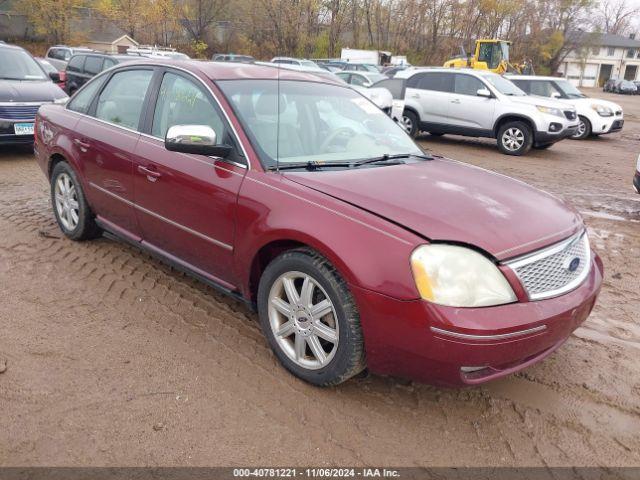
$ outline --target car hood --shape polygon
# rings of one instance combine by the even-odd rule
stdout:
[[[446,241],[472,245],[482,249],[501,260],[521,255],[564,239],[584,228],[581,217],[558,198],[514,179],[496,173],[443,158],[401,165],[331,171],[303,172],[289,172],[285,174],[288,179],[373,213],[433,241]]]
[[[52,82],[47,80],[39,81],[24,81],[0,80],[0,102],[14,102],[18,103],[31,102],[51,102],[56,99],[63,98],[67,96],[57,85]]]

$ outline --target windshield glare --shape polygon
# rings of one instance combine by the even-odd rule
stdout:
[[[499,92],[504,95],[511,96],[526,96],[526,93],[519,88],[512,82],[499,75],[487,75],[483,77]]]
[[[556,84],[563,94],[569,98],[582,98],[586,96],[577,88],[568,81],[566,80],[556,80]]]
[[[244,80],[240,81],[219,81],[218,84],[232,105],[266,168],[288,163],[311,162],[324,163],[354,161],[389,155],[404,154],[419,155],[423,154],[404,130],[368,100],[350,88],[327,84],[298,81],[281,81],[278,88],[278,80]]]
[[[10,49],[0,49],[0,79],[4,79],[30,81],[39,81],[47,79],[42,69],[32,57],[26,51]]]

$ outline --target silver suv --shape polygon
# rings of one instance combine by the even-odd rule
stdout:
[[[405,110],[402,123],[410,135],[415,137],[422,130],[434,135],[455,134],[476,137],[496,138],[499,150],[507,155],[523,155],[532,148],[543,149],[558,141],[576,134],[578,122],[575,108],[554,100],[530,97],[509,80],[492,72],[468,69],[431,68],[427,69],[408,69],[397,73],[395,78],[406,78]]]

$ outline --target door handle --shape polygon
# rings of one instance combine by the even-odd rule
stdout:
[[[140,164],[137,168],[140,173],[146,175],[147,179],[152,182],[158,181],[156,180],[161,177],[161,173],[154,169],[148,168],[141,165]]]
[[[453,99],[455,100],[451,100],[451,103],[456,104],[461,104],[461,100],[459,99]]]
[[[420,95],[418,94],[413,94],[412,93],[411,98],[418,99],[420,98]]]
[[[74,143],[78,146],[83,153],[86,153],[87,150],[90,146],[90,144],[82,141],[78,139],[74,139]]]

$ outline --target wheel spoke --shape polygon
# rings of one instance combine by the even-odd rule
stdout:
[[[276,308],[276,310],[289,319],[293,314],[293,309],[290,304],[278,297],[276,297],[271,300],[272,305]]]
[[[318,336],[332,343],[336,343],[337,339],[337,333],[334,329],[323,323],[317,320],[314,324],[314,333]]]
[[[309,276],[306,276],[304,279],[300,295],[300,303],[305,307],[312,307],[312,299],[313,293],[315,286],[313,282]]]
[[[78,210],[79,208],[79,203],[76,201],[78,200],[70,199],[69,201],[69,205],[71,209]]]
[[[333,310],[331,303],[326,298],[317,304],[316,304],[311,307],[311,313],[314,319],[320,319],[329,313]]]
[[[63,194],[66,192],[66,188],[63,179],[62,175],[61,177],[59,177],[56,183],[57,183],[58,189],[61,194]]]
[[[280,326],[280,328],[275,332],[276,336],[285,337],[290,336],[295,330],[295,324],[293,320],[289,320]]]
[[[312,335],[307,338],[307,341],[313,354],[318,361],[322,364],[326,362],[327,357],[326,353],[322,347],[318,338],[316,335]]]
[[[295,355],[298,361],[300,361],[304,359],[306,351],[306,339],[302,334],[298,333],[295,336],[295,340],[294,345]]]
[[[290,304],[294,305],[300,303],[300,298],[295,286],[293,279],[288,277],[284,277],[282,281],[284,286],[285,291]]]

